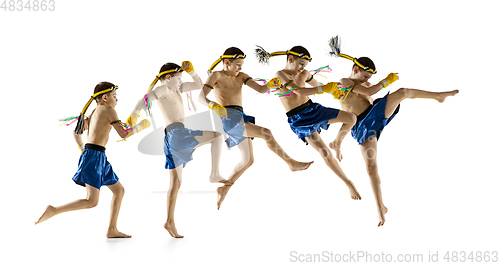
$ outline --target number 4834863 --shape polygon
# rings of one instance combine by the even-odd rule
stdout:
[[[23,10],[32,11],[55,11],[55,0],[4,0],[0,6],[0,10],[7,11],[25,11]]]

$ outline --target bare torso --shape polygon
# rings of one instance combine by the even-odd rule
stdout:
[[[341,105],[342,110],[353,113],[357,116],[364,112],[373,102],[373,99],[369,96],[357,93],[352,90],[351,90],[344,101],[343,97],[339,100],[343,101]],[[342,79],[345,81],[350,81],[351,83],[350,84],[346,84],[346,86],[351,86],[352,84],[356,84],[356,82],[348,79]],[[368,87],[372,85],[368,83],[362,85],[365,85]],[[343,83],[342,86],[344,85]]]
[[[226,74],[222,71],[217,71],[218,78],[213,91],[217,102],[224,106],[231,105],[235,105],[242,106],[242,89],[244,78],[249,76],[241,72],[236,76],[231,76]]]
[[[174,90],[170,89],[165,85],[155,87],[154,92],[158,97],[157,102],[162,114],[166,124],[167,125],[171,124],[175,122],[183,122],[185,116],[184,112],[184,108],[181,94],[181,90]]]
[[[300,96],[294,93],[288,96],[280,97],[281,102],[287,112],[305,103],[309,100],[309,96]],[[280,74],[286,76],[289,80],[281,80],[283,85],[291,80],[300,87],[305,87],[305,82],[310,75],[306,70],[296,75],[290,75],[286,70],[282,70],[277,72],[277,76],[279,72]],[[278,91],[281,93],[285,93],[290,90],[282,88]]]

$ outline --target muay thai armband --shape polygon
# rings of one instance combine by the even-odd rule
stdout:
[[[208,106],[208,107],[216,112],[219,116],[223,116],[227,115],[227,111],[225,107],[216,102],[212,101],[211,100]]]
[[[399,79],[398,75],[395,73],[390,73],[385,79],[381,80],[381,82],[384,88],[386,88],[386,87],[394,82]]]

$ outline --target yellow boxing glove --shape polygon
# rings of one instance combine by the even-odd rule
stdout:
[[[225,107],[216,102],[212,101],[211,101],[208,106],[208,107],[216,112],[219,116],[223,116],[227,115],[227,111]]]
[[[194,71],[194,68],[191,62],[189,61],[183,61],[181,66],[184,71],[185,71],[193,77],[194,77],[198,74]]]
[[[85,144],[83,144],[79,146],[80,151],[83,152],[85,149]]]
[[[281,87],[281,83],[280,79],[275,77],[276,78],[271,79],[268,83],[267,81],[267,86],[270,90],[276,88]],[[277,86],[273,85],[276,83],[277,83]]]
[[[341,90],[336,90],[331,93],[334,98],[337,99],[341,99],[339,98],[345,95],[345,93]]]
[[[385,79],[381,80],[381,84],[382,83],[384,88],[386,88],[386,87],[394,82],[399,79],[398,75],[395,73],[390,73]]]
[[[325,85],[318,86],[316,87],[317,91],[317,94],[327,93],[331,93],[330,94],[336,90],[337,90],[337,82],[330,82]]]
[[[138,133],[143,130],[147,128],[151,125],[150,121],[146,119],[144,119],[136,125],[133,127],[136,129],[136,133]]]
[[[134,127],[137,123],[137,121],[139,114],[140,111],[134,110],[130,115],[126,121],[126,124],[131,125],[129,126]]]

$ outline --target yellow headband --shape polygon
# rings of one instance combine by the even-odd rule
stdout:
[[[341,45],[339,36],[334,36],[336,37],[332,37],[329,41],[329,45],[331,50],[330,55],[338,57],[341,57],[352,61],[358,66],[362,68],[363,70],[371,72],[372,73],[376,75],[377,71],[361,64],[357,59],[345,54],[340,53],[340,47]]]
[[[112,87],[96,93],[93,95],[91,97],[87,103],[84,107],[81,113],[81,115],[84,115],[85,113],[92,101],[93,100],[98,96],[102,94],[104,94],[111,91],[118,89],[118,86],[114,86]]]
[[[246,55],[242,54],[237,54],[233,55],[223,55],[216,60],[211,66],[208,71],[209,76],[210,74],[217,65],[224,59],[245,59],[246,57]]]
[[[363,70],[368,71],[376,75],[377,71],[372,69],[368,67],[363,65],[364,64],[359,63],[357,59],[347,55],[343,54],[340,54],[337,56],[348,59],[352,61],[358,66],[362,68]]]
[[[271,57],[283,55],[291,55],[308,60],[310,63],[312,60],[313,59],[309,56],[302,53],[298,53],[293,51],[287,50],[288,51],[275,52],[268,55]]]
[[[165,71],[161,72],[156,76],[154,81],[151,84],[148,89],[147,93],[154,87],[160,78],[162,76],[169,73],[176,73],[181,72],[184,70],[181,68],[175,68]]]

